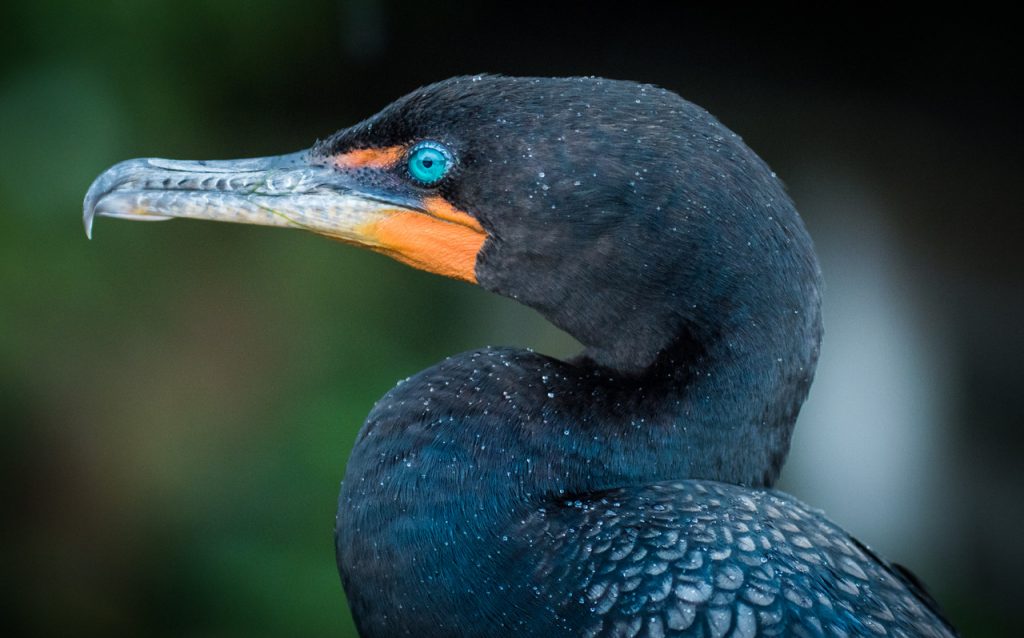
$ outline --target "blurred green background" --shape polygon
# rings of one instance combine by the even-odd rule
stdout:
[[[90,243],[81,229],[81,199],[94,176],[116,161],[139,156],[211,159],[292,152],[362,118],[421,84],[459,73],[592,74],[656,82],[708,108],[747,140],[785,179],[818,244],[826,270],[828,331],[819,378],[798,428],[783,487],[821,508],[888,557],[907,563],[924,577],[966,636],[1004,636],[1021,593],[1022,375],[1020,220],[1021,125],[1010,64],[1009,20],[900,24],[871,15],[786,17],[624,7],[606,15],[588,5],[502,7],[453,3],[147,0],[130,2],[6,2],[0,13],[0,412],[0,476],[6,489],[3,532],[4,616],[23,635],[354,636],[334,566],[332,534],[337,489],[354,436],[373,402],[397,381],[450,354],[487,344],[528,345],[557,356],[574,352],[572,341],[514,303],[311,235],[210,223],[131,224],[100,218]]]

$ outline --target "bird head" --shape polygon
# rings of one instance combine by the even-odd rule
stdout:
[[[587,78],[523,78],[478,76],[454,78],[413,91],[364,121],[336,133],[301,152],[275,157],[229,161],[182,161],[148,158],[118,163],[96,179],[84,199],[86,233],[97,215],[148,221],[180,217],[299,228],[383,253],[417,268],[473,283],[531,306],[578,339],[594,362],[627,374],[645,368],[684,334],[701,343],[729,331],[722,324],[741,324],[758,315],[758,300],[800,310],[817,294],[817,265],[804,228],[777,178],[742,141],[707,112],[667,90],[632,82]]]

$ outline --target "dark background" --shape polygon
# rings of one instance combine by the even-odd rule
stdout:
[[[81,232],[81,200],[92,178],[115,161],[132,157],[219,158],[291,152],[358,120],[420,84],[462,73],[597,75],[658,83],[709,109],[747,140],[785,180],[819,247],[825,271],[827,332],[818,379],[797,429],[782,487],[820,508],[887,557],[907,563],[924,578],[966,636],[1005,636],[1019,614],[1024,553],[1020,450],[1022,416],[1021,105],[1016,22],[1004,16],[941,16],[910,20],[833,5],[827,14],[713,14],[624,4],[606,14],[594,6],[464,6],[460,3],[182,1],[7,2],[0,9],[0,411],[0,478],[4,487],[3,616],[28,635],[354,635],[333,561],[332,531],[337,489],[354,435],[374,400],[398,380],[452,353],[486,344],[528,345],[558,356],[574,352],[571,340],[510,301],[303,233],[207,223],[132,224],[100,219],[92,243]]]

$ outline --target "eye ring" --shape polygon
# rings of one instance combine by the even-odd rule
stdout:
[[[433,141],[422,141],[412,147],[408,153],[406,163],[406,169],[411,179],[416,183],[422,186],[433,186],[439,183],[451,170],[455,163],[454,157],[450,150],[443,144]]]

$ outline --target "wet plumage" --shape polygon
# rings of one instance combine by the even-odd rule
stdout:
[[[202,165],[133,160],[99,178],[86,199],[86,216],[188,216],[300,227],[377,250],[417,267],[472,282],[531,306],[584,344],[580,356],[565,362],[526,350],[494,348],[456,355],[401,383],[378,402],[364,425],[348,462],[339,502],[336,535],[338,565],[357,625],[364,636],[651,636],[854,635],[951,636],[953,632],[918,585],[812,509],[771,488],[787,454],[794,421],[811,384],[821,336],[819,271],[810,238],[779,180],[744,143],[706,111],[656,86],[589,78],[547,79],[480,76],[456,78],[421,89],[300,154],[247,162],[236,169],[244,189],[209,185],[233,164]],[[175,171],[174,190],[200,194],[203,204],[183,206],[151,186],[161,171]]]
[[[338,507],[338,563],[363,635],[666,636],[950,636],[951,631],[910,582],[818,512],[781,492],[707,480],[650,480],[663,472],[634,460],[634,439],[643,453],[654,455],[669,431],[687,427],[640,414],[628,402],[637,387],[598,368],[586,371],[531,352],[490,348],[452,358],[400,384],[376,405],[356,443]],[[559,405],[588,406],[558,417]],[[663,390],[651,385],[646,400],[658,400]],[[616,407],[625,408],[612,427]],[[621,402],[615,389],[625,385]]]

